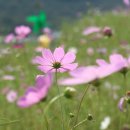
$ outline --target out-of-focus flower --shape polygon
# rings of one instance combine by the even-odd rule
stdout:
[[[49,36],[47,35],[42,35],[38,37],[38,41],[43,48],[48,48],[51,42],[51,40]]]
[[[15,35],[12,33],[9,34],[5,37],[4,42],[8,44],[9,43],[14,42],[15,38]]]
[[[72,52],[72,53],[76,54],[78,51],[76,47],[70,47],[68,50],[68,52]]]
[[[15,77],[12,75],[4,75],[2,78],[2,80],[15,80]]]
[[[107,49],[105,48],[97,48],[97,52],[100,54],[106,54],[107,53]]]
[[[97,79],[96,71],[97,67],[95,66],[90,66],[88,67],[82,67],[78,68],[71,72],[70,71],[70,75],[73,76],[71,78],[61,79],[57,82],[61,85],[73,85],[84,84],[88,83]]]
[[[130,0],[123,0],[123,1],[126,6],[130,6]]]
[[[35,48],[36,53],[37,52],[42,52],[43,51],[43,47],[39,47],[41,46]]]
[[[59,84],[62,85],[73,85],[84,84],[88,83],[93,82],[106,77],[114,73],[121,71],[123,72],[125,68],[125,71],[127,66],[128,68],[128,61],[119,54],[114,54],[112,55],[111,55],[109,59],[110,59],[110,63],[107,63],[105,60],[101,59],[97,59],[96,61],[98,65],[94,66],[82,67],[78,68],[71,72],[70,73],[71,77],[69,78],[59,80]]]
[[[12,103],[16,101],[17,97],[17,92],[13,90],[11,90],[6,94],[6,98],[8,102]]]
[[[89,49],[88,47],[86,51],[89,56],[95,55],[94,54],[94,49],[91,47],[89,47]]]
[[[21,38],[24,38],[28,36],[31,32],[31,31],[30,27],[23,25],[19,26],[18,25],[15,29],[15,32],[17,35],[18,36]]]
[[[126,97],[122,97],[119,101],[118,106],[119,110],[123,112],[127,111],[126,110],[126,103],[127,105],[125,98]]]
[[[119,110],[123,112],[126,112],[127,108],[128,107],[126,106],[130,104],[130,91],[128,91],[125,96],[121,97],[119,101],[118,106]]]
[[[101,28],[99,27],[93,26],[89,26],[91,27],[88,27],[83,31],[83,35],[89,35],[95,33],[97,33],[101,31]]]
[[[107,129],[110,124],[111,120],[112,119],[108,116],[106,117],[105,117],[101,123],[100,128],[100,130],[104,130]]]
[[[46,74],[45,76],[43,75],[38,75],[36,78],[36,83],[34,87],[31,87],[26,90],[28,91],[26,91],[24,96],[18,99],[17,104],[19,107],[24,108],[29,107],[39,102],[45,98],[47,96],[49,88],[51,87],[52,81],[52,75],[50,74]]]
[[[48,49],[44,49],[42,53],[42,57],[38,56],[35,59],[35,63],[39,64],[38,69],[46,73],[49,72],[61,72],[70,71],[74,70],[77,66],[77,63],[72,63],[74,62],[76,57],[74,53],[70,52],[69,52],[65,54],[64,49],[61,47],[55,49],[53,55],[52,52]]]
[[[122,71],[122,72],[127,71],[128,67],[129,69],[130,59],[127,59],[122,56],[123,55],[117,54],[112,54],[112,56],[111,54],[109,58],[110,62],[111,63],[107,63],[105,60],[99,59],[96,60],[96,61],[99,66],[106,66],[104,65],[109,66],[111,66],[111,70],[112,68],[114,73],[115,72]]]
[[[12,47],[16,49],[24,48],[24,44],[14,44]]]
[[[107,26],[103,28],[102,32],[104,36],[106,36],[111,37],[113,34],[112,29],[109,27]]]

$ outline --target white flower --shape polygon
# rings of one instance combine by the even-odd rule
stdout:
[[[104,130],[107,129],[111,121],[110,117],[108,116],[106,117],[105,117],[103,121],[102,121],[100,126],[100,130]]]
[[[78,50],[76,49],[78,48],[72,47],[71,47],[67,50],[70,52],[74,52],[72,53],[76,54]]]

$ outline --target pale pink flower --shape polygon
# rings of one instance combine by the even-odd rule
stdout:
[[[12,33],[9,34],[5,37],[4,42],[8,44],[9,43],[13,42],[15,39],[15,35]]]
[[[93,26],[89,26],[91,27],[88,27],[83,31],[83,35],[89,35],[95,33],[97,33],[101,31],[101,28],[99,27]]]
[[[45,75],[38,75],[36,78],[36,83],[34,87],[29,87],[26,92],[24,96],[18,99],[20,100],[17,101],[17,105],[22,108],[30,107],[31,106],[39,102],[44,99],[47,95],[50,87],[51,87],[52,81],[52,76],[51,74],[47,74]]]
[[[118,105],[119,110],[122,112],[124,112],[126,107],[126,102],[125,97],[121,97],[123,98],[120,98]]]
[[[44,49],[42,52],[42,56],[37,56],[35,59],[35,63],[39,64],[38,69],[46,73],[49,72],[61,72],[70,71],[74,70],[77,66],[77,63],[72,63],[74,62],[76,57],[74,53],[70,52],[69,52],[65,54],[64,49],[61,47],[57,48],[53,51],[55,52],[53,53],[48,49]]]
[[[6,98],[8,102],[12,103],[16,101],[17,97],[17,92],[13,90],[11,90],[6,94]]]
[[[113,73],[116,72],[126,69],[130,68],[129,67],[129,59],[124,58],[122,55],[118,54],[112,54],[112,56],[111,54],[109,58],[110,62],[109,63],[102,59],[97,59],[96,61],[99,66],[109,66],[111,73],[113,70]]]
[[[12,75],[4,75],[2,78],[2,80],[15,80],[15,77]]]
[[[89,47],[89,49],[88,47],[86,51],[89,56],[95,55],[94,54],[94,49],[91,47]]]
[[[23,25],[19,26],[18,25],[15,29],[15,33],[17,34],[17,37],[21,38],[25,38],[27,36],[31,33],[31,31],[30,27]]]
[[[43,51],[43,47],[39,47],[41,46],[35,48],[35,52],[42,52]]]
[[[120,71],[127,67],[128,67],[128,63],[126,59],[124,58],[119,54],[114,54],[110,56],[110,63],[106,62],[105,60],[101,59],[96,60],[96,61],[98,65],[99,66],[94,66],[82,67],[78,68],[75,70],[71,72],[70,73],[71,77],[69,78],[67,78],[59,80],[59,84],[62,85],[73,85],[84,84],[92,82],[96,80],[99,80],[108,76],[112,74]]]
[[[130,6],[130,0],[123,0],[123,1],[126,6]]]
[[[97,73],[96,75],[97,69],[97,67],[95,66],[90,66],[86,67],[82,67],[78,68],[71,72],[70,71],[70,75],[73,77],[62,79],[61,79],[57,82],[61,85],[72,85],[85,84],[93,81],[97,79]]]

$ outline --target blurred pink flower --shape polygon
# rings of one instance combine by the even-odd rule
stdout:
[[[41,46],[35,48],[35,52],[42,52],[43,51],[43,47],[39,47]]]
[[[89,49],[88,47],[86,51],[89,56],[95,55],[94,54],[94,49],[91,47],[89,47]]]
[[[111,28],[107,26],[103,28],[102,32],[104,36],[106,36],[111,37],[113,34],[113,32]]]
[[[13,42],[15,39],[15,35],[12,33],[9,34],[5,37],[4,42],[8,44],[9,43]]]
[[[45,98],[47,96],[49,88],[51,87],[52,81],[52,76],[51,74],[47,74],[45,75],[38,75],[36,78],[36,83],[34,87],[29,87],[26,91],[24,96],[18,99],[17,104],[19,107],[24,108],[29,107],[39,102]]]
[[[73,77],[62,79],[58,81],[60,85],[73,85],[84,84],[92,82],[96,80],[99,80],[108,76],[112,74],[120,71],[127,67],[128,67],[128,61],[119,54],[112,54],[109,59],[110,59],[110,63],[109,63],[102,59],[97,59],[96,61],[98,65],[99,66],[94,66],[82,67],[78,68],[75,70],[71,72],[70,71],[70,75]]]
[[[8,102],[12,103],[16,101],[17,97],[17,92],[13,90],[11,90],[6,94],[6,98]]]
[[[49,72],[62,72],[74,70],[77,66],[77,63],[72,63],[74,62],[76,57],[74,53],[70,52],[69,52],[65,54],[64,49],[61,47],[55,49],[53,55],[52,52],[48,49],[44,49],[42,52],[42,57],[38,56],[36,57],[34,61],[36,62],[34,63],[41,64],[38,67],[38,69],[46,73]]]
[[[16,33],[18,38],[24,38],[28,36],[31,32],[31,31],[30,27],[23,25],[19,26],[18,25],[15,29],[15,33]]]
[[[123,0],[123,1],[126,6],[130,6],[130,0]]]
[[[107,63],[105,60],[101,59],[97,59],[96,61],[99,66],[108,66],[112,69],[109,69],[112,71],[113,69],[113,72],[117,72],[122,70],[125,69],[129,68],[129,66],[130,60],[126,58],[125,59],[122,55],[118,54],[112,54],[112,56],[111,54],[109,58],[110,62],[111,63]]]
[[[12,47],[16,49],[24,48],[24,44],[14,44]]]
[[[89,26],[91,27],[88,27],[83,31],[83,35],[89,35],[95,33],[97,33],[101,31],[101,28],[99,27],[93,26]]]
[[[12,75],[4,75],[2,78],[2,80],[15,80],[15,77]]]
[[[78,68],[71,72],[70,71],[70,75],[73,77],[69,78],[61,79],[57,82],[61,85],[72,85],[85,84],[93,81],[97,79],[96,71],[97,67],[95,66],[90,66],[86,67],[82,67]]]
[[[125,97],[122,97],[119,101],[118,106],[119,110],[123,112],[125,111],[126,106],[126,102]]]

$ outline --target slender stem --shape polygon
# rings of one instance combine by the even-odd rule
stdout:
[[[127,79],[126,74],[123,74],[124,80],[125,93],[126,93],[127,89]]]
[[[76,117],[75,122],[71,130],[72,130],[76,127],[74,127],[77,123],[80,110],[83,100],[88,90],[90,85],[88,85],[85,90],[80,102],[78,108]]]
[[[75,128],[86,122],[88,119],[87,118],[83,120],[74,126],[73,128]]]
[[[21,120],[16,120],[8,122],[4,123],[1,123],[0,126],[8,125],[12,125],[11,124],[19,122]]]
[[[59,102],[61,110],[61,114],[62,124],[62,130],[64,130],[64,121],[63,110],[61,98],[60,97]],[[61,95],[59,85],[58,87],[57,79],[58,81],[57,73],[57,69],[55,74],[56,80],[56,84],[58,91],[58,95]]]
[[[42,112],[42,118],[43,116],[46,123],[46,129],[49,130],[50,130],[49,125],[48,119],[45,113],[40,104],[39,103],[39,107]]]
[[[60,98],[64,96],[63,92],[62,94],[59,95],[55,97],[50,101],[46,107],[45,107],[44,111],[46,114],[48,110],[51,105]]]

